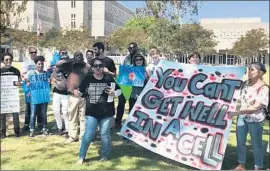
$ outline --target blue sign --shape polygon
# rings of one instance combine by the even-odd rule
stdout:
[[[124,66],[120,66],[119,69],[120,69],[118,79],[118,84],[123,85],[129,85],[133,86],[142,87],[144,86],[145,76],[145,67],[140,67]]]
[[[35,74],[29,75],[30,87],[31,99],[31,103],[34,104],[39,104],[46,103],[50,102],[50,90],[49,79],[49,75],[46,73],[43,73],[39,74]]]

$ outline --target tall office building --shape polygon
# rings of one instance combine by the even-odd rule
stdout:
[[[28,1],[27,4],[26,11],[20,15],[21,20],[18,24],[18,29],[29,31],[36,31],[37,29],[38,22],[37,18],[39,18],[42,24],[42,31],[46,32],[53,27],[57,28],[72,29],[80,29],[82,26],[92,31],[92,36],[106,36],[110,35],[113,31],[120,27],[134,14],[133,11],[123,5],[119,2],[115,1]]]

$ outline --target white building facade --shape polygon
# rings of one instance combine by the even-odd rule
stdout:
[[[228,18],[224,19],[202,19],[200,23],[205,29],[211,30],[214,32],[215,38],[218,44],[215,48],[217,52],[222,51],[228,50],[233,48],[235,42],[249,31],[253,29],[260,29],[260,28],[264,29],[268,37],[269,35],[269,23],[262,23],[260,18]],[[268,54],[269,52],[269,47],[268,49]]]
[[[134,14],[133,11],[123,5],[117,1],[28,1],[27,4],[26,11],[20,15],[21,20],[18,24],[17,28],[22,30],[35,32],[37,29],[37,16],[42,22],[43,32],[46,32],[53,27],[57,28],[70,29],[79,29],[83,27],[91,30],[92,36],[101,37],[108,36],[119,27],[123,26],[126,21]]]

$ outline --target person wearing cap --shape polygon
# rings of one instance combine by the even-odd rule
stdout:
[[[53,91],[53,110],[58,130],[58,135],[62,135],[65,134],[67,138],[67,135],[69,122],[68,113],[68,101],[67,82],[67,72],[61,68],[61,65],[65,63],[69,59],[68,55],[65,54],[61,56],[60,60],[56,63],[54,71],[51,76],[52,84],[54,86]],[[64,121],[64,125],[61,118],[61,110],[63,115]]]
[[[79,140],[82,136],[84,132],[85,128],[85,101],[83,98],[75,96],[74,93],[79,87],[81,82],[89,71],[90,67],[90,65],[84,62],[84,60],[82,52],[78,51],[77,50],[74,54],[74,58],[68,63],[71,64],[71,71],[68,75],[67,82],[67,91],[69,96],[68,99],[68,108],[69,122],[69,126],[68,135],[69,137],[66,143],[71,143]]]
[[[253,147],[254,159],[254,169],[259,170],[263,168],[264,149],[263,144],[262,138],[263,128],[265,118],[264,109],[262,109],[268,105],[269,95],[269,89],[263,80],[263,76],[266,72],[265,65],[257,62],[249,64],[248,71],[248,80],[244,82],[241,89],[240,94],[241,105],[240,110],[233,112],[228,112],[228,116],[238,116],[237,121],[236,129],[237,145],[237,154],[238,166],[233,170],[246,170],[245,166],[246,160],[246,153],[248,152],[246,146],[247,134],[249,133],[251,137],[251,143]]]

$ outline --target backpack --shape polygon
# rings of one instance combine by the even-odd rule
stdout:
[[[269,91],[268,97],[269,101],[268,99],[268,105],[265,107],[263,107],[264,112],[265,116],[266,121],[267,120],[270,120],[270,101],[269,97],[270,93]],[[263,86],[267,86],[268,88],[270,87],[265,84],[263,85],[262,86],[258,88],[257,93],[257,95]]]

